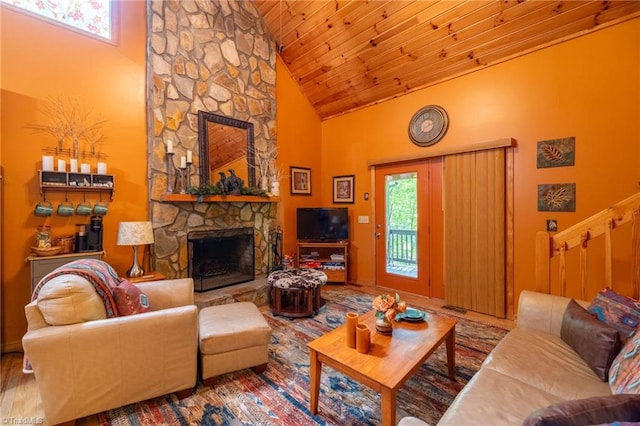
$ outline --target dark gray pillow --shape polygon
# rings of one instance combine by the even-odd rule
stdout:
[[[599,425],[620,422],[640,422],[640,395],[622,394],[596,397],[577,400],[569,400],[561,403],[557,403],[535,411],[524,420],[523,426],[570,426]]]
[[[597,319],[572,299],[569,303],[564,314],[561,327],[561,337],[589,366],[601,380],[607,381],[609,368],[620,349],[620,337],[618,331]]]

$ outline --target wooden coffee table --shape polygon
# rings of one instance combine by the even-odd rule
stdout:
[[[395,321],[392,336],[376,333],[374,310],[359,317],[359,322],[367,325],[371,331],[371,346],[368,354],[362,354],[347,346],[345,325],[339,327],[309,343],[310,355],[310,412],[317,415],[321,372],[323,363],[367,386],[381,393],[381,417],[383,426],[395,425],[396,409],[396,393],[404,383],[445,340],[446,342],[448,373],[450,379],[455,381],[455,319],[428,314],[426,320],[421,322]]]

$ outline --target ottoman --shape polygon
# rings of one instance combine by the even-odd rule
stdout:
[[[290,317],[296,317],[313,316],[319,311],[322,302],[321,295],[321,288],[327,281],[327,277],[324,272],[313,269],[301,269],[281,270],[275,271],[268,275],[267,280],[270,285],[271,307],[273,313],[279,315]]]
[[[264,372],[267,368],[268,358],[268,346],[271,341],[272,330],[255,304],[251,302],[239,302],[229,304],[212,306],[201,309],[199,313],[199,344],[202,380],[205,386],[212,386],[216,384],[217,376],[230,372],[252,367],[257,374]]]

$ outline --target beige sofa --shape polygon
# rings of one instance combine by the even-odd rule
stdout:
[[[47,423],[58,424],[143,400],[174,392],[190,393],[195,386],[197,373],[198,313],[194,303],[193,280],[189,278],[140,283],[139,287],[149,300],[153,311],[134,315],[95,320],[68,325],[50,326],[45,320],[35,301],[25,307],[29,329],[23,338],[25,354],[32,366],[40,393]]]
[[[562,297],[527,291],[522,291],[519,301],[517,326],[507,334],[485,360],[481,368],[458,395],[440,420],[438,425],[522,425],[524,420],[535,410],[560,402],[599,396],[611,395],[609,384],[599,379],[591,369],[574,350],[559,337],[564,313],[570,299]],[[425,422],[412,417],[405,417],[399,422],[399,426],[425,426]],[[588,302],[578,301],[582,306],[587,307]]]

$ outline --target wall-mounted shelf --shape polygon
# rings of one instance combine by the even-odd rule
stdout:
[[[45,197],[46,192],[102,192],[108,192],[112,201],[115,184],[115,177],[112,175],[106,175],[86,173],[46,171],[39,171],[41,196]]]
[[[168,193],[160,196],[160,201],[167,202],[201,202],[205,203],[226,202],[264,203],[271,203],[280,201],[280,197],[267,197],[247,195],[211,195],[203,196],[200,200],[198,196],[189,194],[174,194]]]

